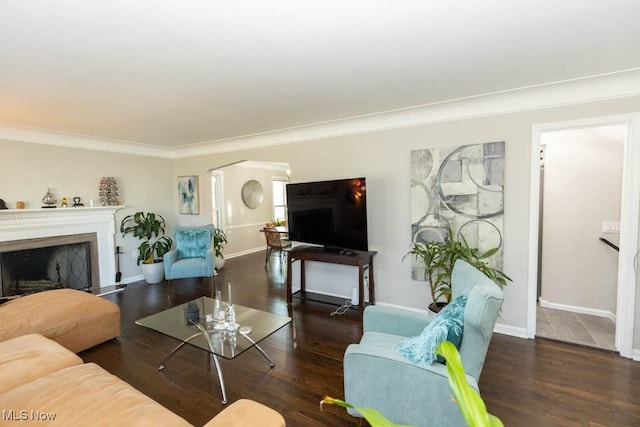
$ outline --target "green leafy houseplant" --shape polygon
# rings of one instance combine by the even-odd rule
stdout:
[[[164,236],[165,228],[165,221],[162,216],[152,213],[136,212],[135,214],[124,217],[120,225],[120,231],[123,237],[130,233],[135,237],[143,240],[138,249],[138,255],[137,264],[150,264],[155,262],[155,257],[162,258],[164,254],[170,250],[174,240],[167,236]]]
[[[410,250],[403,258],[412,255],[417,260],[423,264],[425,271],[425,279],[428,283],[433,303],[429,304],[432,311],[439,311],[438,303],[443,301],[447,303],[451,301],[451,278],[455,262],[459,259],[466,261],[502,287],[512,280],[503,272],[490,266],[486,260],[498,251],[498,247],[490,249],[481,254],[479,249],[470,246],[462,234],[457,240],[452,229],[447,226],[447,237],[444,241],[414,242]]]
[[[459,352],[451,342],[445,341],[438,345],[435,352],[446,359],[446,366],[449,383],[462,414],[467,424],[472,427],[502,427],[503,424],[500,419],[489,413],[479,393],[468,384]],[[353,409],[360,413],[372,427],[407,427],[392,422],[375,409],[357,407],[341,400],[327,396],[320,402],[321,410],[323,404],[330,404]]]
[[[502,427],[504,423],[497,417],[488,413],[485,404],[478,392],[469,385],[462,362],[460,355],[456,347],[450,341],[444,341],[437,346],[436,353],[446,359],[446,367],[450,386],[464,418],[468,425],[474,427]]]
[[[224,246],[227,242],[227,238],[225,233],[222,229],[214,227],[213,234],[213,245],[214,253],[216,257],[224,258],[222,250]]]

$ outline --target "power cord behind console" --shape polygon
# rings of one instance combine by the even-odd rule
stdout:
[[[351,307],[357,307],[357,305],[352,304],[351,300],[346,300],[344,304],[336,309],[336,310],[330,313],[330,316],[341,315],[345,314]]]

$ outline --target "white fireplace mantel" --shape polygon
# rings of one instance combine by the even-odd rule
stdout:
[[[0,210],[0,242],[5,242],[46,237],[65,236],[86,233],[96,233],[98,248],[98,259],[100,282],[100,287],[114,285],[116,272],[115,261],[115,212],[126,206],[104,206],[100,207],[80,207],[29,209],[19,209]]]

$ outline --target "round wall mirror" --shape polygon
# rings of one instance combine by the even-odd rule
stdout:
[[[260,206],[264,199],[264,193],[262,185],[256,180],[249,180],[243,185],[242,190],[242,199],[245,205],[250,208],[254,209]]]

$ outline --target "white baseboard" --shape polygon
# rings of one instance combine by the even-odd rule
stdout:
[[[526,328],[517,327],[503,324],[497,323],[494,328],[494,332],[497,333],[510,336],[527,339],[527,332]]]
[[[308,288],[307,287],[306,292],[311,293],[322,295],[339,298],[343,298],[347,300],[351,301],[352,296],[342,295],[314,289],[310,289]],[[295,287],[291,289],[294,293],[300,290],[300,288],[295,288]],[[368,302],[367,298],[364,302]]]
[[[527,339],[526,328],[517,327],[503,324],[497,323],[494,328],[494,333],[497,333],[510,336]],[[427,315],[431,317],[434,315],[427,310],[420,309],[402,306],[394,304],[384,303],[375,303],[378,305],[405,310],[407,310]]]
[[[108,290],[106,289],[108,288],[104,288],[105,290],[99,291],[101,292],[95,295],[102,297],[103,296],[109,295],[114,293],[118,293],[124,291],[124,288],[119,287],[115,286],[110,286]]]
[[[243,251],[236,252],[229,254],[224,254],[224,259],[229,259],[238,257],[266,250],[266,245],[261,247],[248,249]]]
[[[632,359],[635,361],[640,361],[640,349],[633,349],[632,352]]]
[[[132,276],[124,278],[122,278],[120,283],[123,284],[128,284],[140,281],[144,281],[145,280],[143,275],[141,273],[140,275]]]
[[[604,317],[609,319],[615,323],[616,321],[616,315],[610,311],[569,305],[554,303],[548,301],[541,298],[540,297],[539,302],[541,307],[549,308],[578,313],[592,315],[600,317]]]

